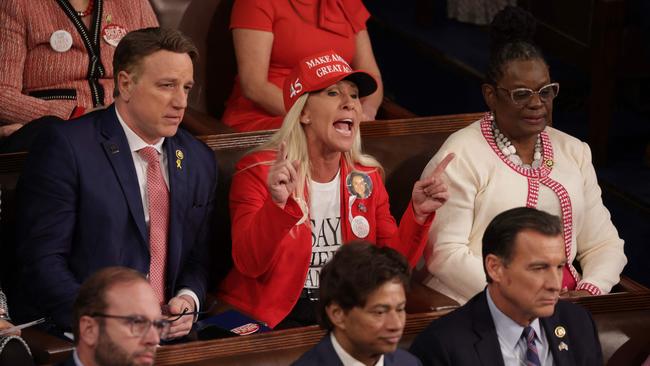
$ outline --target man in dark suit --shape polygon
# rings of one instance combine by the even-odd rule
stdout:
[[[363,242],[345,244],[323,268],[320,277],[319,323],[330,332],[315,346],[293,364],[295,366],[348,366],[352,365],[415,366],[421,365],[417,359],[404,350],[397,349],[405,325],[405,287],[409,281],[409,270],[407,260],[400,254],[389,247],[380,247]]]
[[[426,330],[416,337],[410,349],[425,365],[558,365],[603,365],[601,349],[596,329],[590,314],[580,306],[568,302],[558,301],[561,288],[563,269],[566,259],[560,221],[557,217],[532,208],[515,208],[497,215],[487,227],[483,237],[483,255],[484,267],[488,281],[487,289],[474,297],[464,306],[441,318],[433,321]]]
[[[183,117],[189,92],[193,84],[193,61],[197,55],[196,47],[178,31],[150,28],[129,33],[121,40],[114,54],[115,104],[106,109],[94,112],[76,120],[53,124],[39,138],[31,151],[18,184],[18,254],[23,263],[23,288],[31,295],[28,303],[37,305],[39,313],[47,315],[63,330],[70,329],[72,304],[82,281],[101,268],[118,265],[132,268],[147,275],[162,304],[167,303],[171,314],[197,311],[207,287],[210,219],[213,211],[216,182],[216,165],[213,153],[208,147],[178,127]],[[193,316],[183,316],[171,326],[170,339],[187,334],[191,328]]]
[[[62,366],[149,366],[153,365],[158,344],[170,329],[170,322],[162,316],[156,293],[142,274],[134,270],[123,267],[107,267],[90,276],[81,286],[73,308],[74,317],[73,324],[75,347],[73,354]]]

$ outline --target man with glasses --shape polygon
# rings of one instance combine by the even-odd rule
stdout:
[[[74,320],[73,329],[75,340],[75,349],[73,355],[64,365],[69,366],[141,366],[153,365],[157,347],[161,339],[165,338],[170,328],[170,321],[163,317],[156,294],[144,276],[134,270],[123,267],[108,267],[94,274],[83,283],[74,304]]]

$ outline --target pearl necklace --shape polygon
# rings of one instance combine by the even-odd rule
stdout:
[[[521,158],[517,153],[516,149],[505,135],[501,133],[494,122],[492,124],[493,135],[498,148],[507,159],[513,163],[523,168],[536,169],[541,166],[542,158],[541,139],[539,133],[534,148],[533,160],[532,164],[524,164]]]

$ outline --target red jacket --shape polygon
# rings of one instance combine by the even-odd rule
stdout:
[[[303,215],[296,201],[290,197],[283,210],[272,201],[266,183],[270,165],[262,164],[246,169],[261,162],[274,162],[276,152],[264,151],[245,156],[237,165],[230,192],[230,206],[232,226],[232,252],[234,267],[220,285],[219,298],[256,319],[266,322],[270,327],[274,327],[287,316],[297,301],[303,288],[312,251],[310,221],[306,220],[302,225],[295,225]],[[434,214],[422,226],[415,221],[412,206],[408,207],[398,227],[389,210],[389,198],[379,172],[375,169],[357,165],[355,169],[366,172],[372,180],[374,190],[368,198],[362,200],[367,212],[361,212],[357,205],[353,205],[352,216],[363,215],[370,223],[370,232],[364,240],[383,246],[387,245],[397,250],[407,258],[411,266],[415,265],[422,254]],[[347,203],[350,195],[345,185],[348,170],[346,164],[341,163],[341,226],[343,243],[358,239],[349,227]]]

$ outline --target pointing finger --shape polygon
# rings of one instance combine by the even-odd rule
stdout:
[[[449,153],[436,167],[431,175],[433,177],[437,177],[441,175],[444,171],[450,162],[454,159],[455,155],[454,153]]]
[[[287,156],[286,146],[286,142],[284,141],[282,142],[281,142],[278,148],[278,152],[276,158],[276,162],[281,162],[285,160],[286,160]]]

